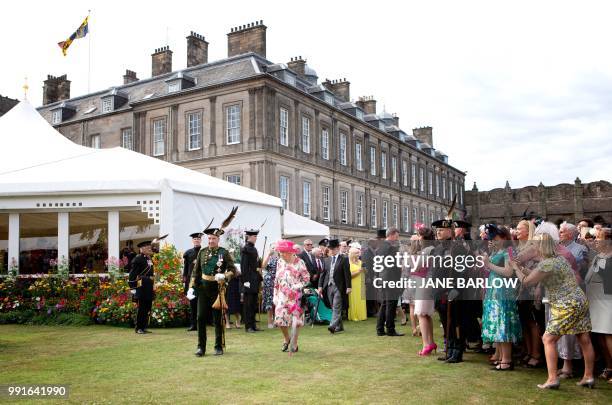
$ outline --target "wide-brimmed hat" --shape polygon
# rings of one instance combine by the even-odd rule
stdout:
[[[276,250],[280,253],[298,253],[299,249],[293,241],[287,240],[281,240],[276,243]]]

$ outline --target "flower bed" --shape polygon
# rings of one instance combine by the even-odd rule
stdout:
[[[56,274],[37,277],[8,277],[0,279],[0,323],[55,323],[83,323],[83,318],[89,318],[92,322],[126,326],[132,325],[135,314],[135,305],[132,301],[127,282],[127,273],[113,269],[112,277],[102,274],[87,274],[83,277],[71,276],[67,278],[61,277]],[[162,327],[181,326],[187,322],[189,303],[183,292],[183,286],[181,278],[182,264],[181,254],[171,245],[165,245],[153,258],[156,276],[155,293],[151,315],[151,326]],[[74,321],[68,320],[69,314],[73,314]],[[111,257],[112,264],[121,264]]]

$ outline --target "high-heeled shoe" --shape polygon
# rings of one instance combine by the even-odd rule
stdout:
[[[595,386],[595,382],[594,378],[592,378],[582,381],[576,383],[577,386],[581,386],[581,387],[593,389]]]
[[[558,379],[556,382],[551,384],[549,383],[542,384],[538,384],[537,387],[541,389],[559,389],[560,385],[560,381]]]
[[[288,348],[289,348],[289,344],[288,342],[284,342],[281,349],[282,352],[287,352]]]
[[[437,350],[437,345],[434,343],[433,343],[426,346],[420,351],[418,353],[419,356],[426,356],[430,354],[433,350],[434,354]]]

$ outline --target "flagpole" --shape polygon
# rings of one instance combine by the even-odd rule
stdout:
[[[90,94],[90,89],[91,69],[91,32],[89,32],[89,18],[91,11],[92,10],[88,10],[88,20],[87,27],[89,36],[88,43],[88,94]]]

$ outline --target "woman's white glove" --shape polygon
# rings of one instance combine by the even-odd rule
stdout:
[[[217,282],[225,280],[225,274],[221,273],[217,273],[215,276],[215,279]]]
[[[190,288],[187,293],[186,297],[190,300],[194,299],[195,297],[195,293],[194,288]]]

